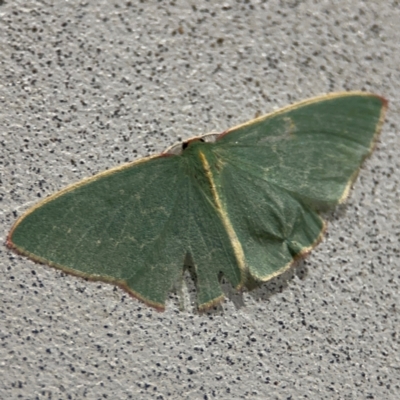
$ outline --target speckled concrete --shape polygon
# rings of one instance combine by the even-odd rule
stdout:
[[[156,153],[178,140],[215,130],[219,131],[289,103],[326,92],[344,90],[369,90],[389,98],[390,108],[378,148],[365,165],[346,205],[330,215],[327,239],[291,274],[242,297],[225,286],[229,299],[219,308],[202,316],[189,304],[194,295],[188,291],[184,299],[186,311],[179,311],[179,299],[172,293],[166,312],[157,313],[111,285],[87,282],[33,262],[0,246],[0,399],[399,399],[400,387],[399,319],[400,241],[400,2],[324,1],[163,1],[0,1],[0,201],[0,239],[3,244],[14,219],[38,200],[82,178],[141,156]]]

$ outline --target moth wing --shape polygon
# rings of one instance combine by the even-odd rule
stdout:
[[[258,280],[267,280],[284,271],[294,260],[310,251],[321,240],[325,225],[316,211],[331,207],[344,200],[362,162],[371,151],[378,135],[386,107],[386,102],[378,96],[360,93],[348,93],[321,97],[300,103],[230,130],[223,134],[216,143],[215,154],[219,166],[214,171],[223,204],[242,247],[250,274]]]
[[[330,208],[345,199],[363,161],[371,152],[377,139],[387,106],[387,101],[376,95],[360,92],[349,92],[322,96],[295,104],[227,131],[218,139],[216,148],[220,157],[228,162],[248,168],[250,173],[280,187],[315,208]]]
[[[157,308],[163,309],[165,300],[169,292],[182,273],[186,254],[190,253],[194,262],[197,275],[198,299],[200,307],[206,308],[221,299],[222,294],[218,280],[220,271],[237,287],[242,279],[231,245],[222,224],[205,193],[186,174],[183,159],[178,156],[161,156],[148,158],[95,176],[55,194],[36,206],[19,219],[9,235],[8,243],[11,247],[35,260],[61,269],[66,272],[96,280],[101,280],[117,284],[136,297]]]

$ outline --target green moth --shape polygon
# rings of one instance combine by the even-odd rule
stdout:
[[[45,263],[75,275],[116,284],[149,305],[162,310],[169,291],[182,276],[185,257],[190,256],[195,274],[199,309],[207,309],[223,299],[219,281],[222,274],[235,288],[252,287],[251,283],[267,281],[288,269],[296,259],[305,255],[320,241],[325,230],[325,223],[318,214],[344,201],[364,159],[371,153],[377,140],[387,107],[387,101],[380,96],[362,92],[345,92],[321,96],[298,103],[232,128],[218,135],[197,137],[173,147],[159,155],[147,157],[93,176],[52,195],[26,212],[15,224],[7,239],[7,246],[38,262]]]

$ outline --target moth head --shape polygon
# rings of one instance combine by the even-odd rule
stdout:
[[[221,133],[212,132],[201,136],[197,136],[180,143],[177,143],[166,149],[163,154],[174,155],[180,155],[184,151],[192,144],[197,142],[210,143],[214,143],[217,139],[217,138],[220,134]]]

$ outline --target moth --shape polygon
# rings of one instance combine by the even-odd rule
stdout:
[[[326,225],[318,212],[332,208],[345,200],[364,160],[375,148],[387,107],[387,101],[378,95],[362,92],[340,92],[308,99],[229,129],[220,134],[196,137],[172,147],[159,155],[146,157],[98,174],[66,188],[37,204],[18,219],[8,236],[7,245],[20,254],[75,275],[118,285],[133,296],[158,309],[163,311],[168,293],[183,274],[185,258],[189,255],[193,261],[199,310],[205,310],[224,299],[220,283],[221,274],[236,288],[251,287],[250,282],[265,282],[287,270],[295,260],[306,255],[323,237]]]

